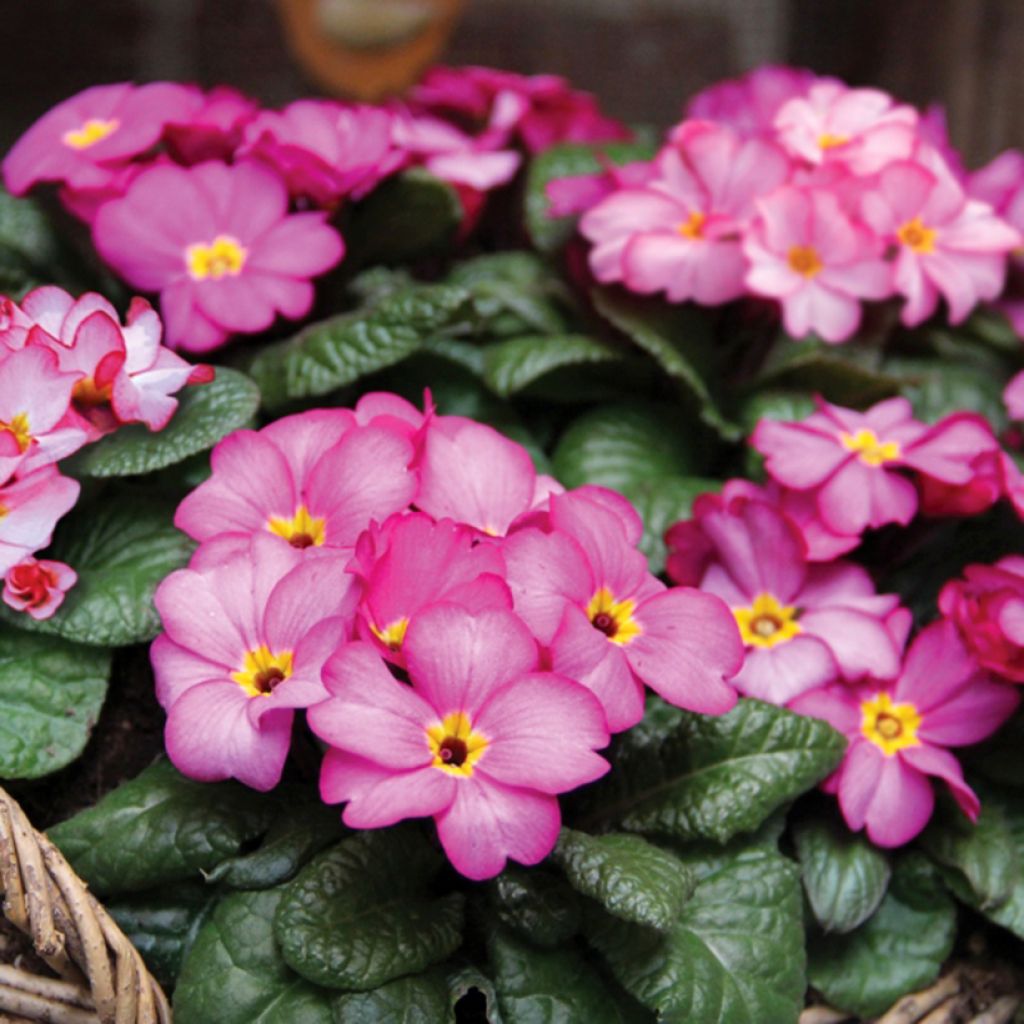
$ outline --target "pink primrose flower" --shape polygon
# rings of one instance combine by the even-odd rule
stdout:
[[[27,558],[50,544],[55,524],[75,505],[81,488],[78,482],[62,475],[54,466],[48,465],[18,476],[0,487],[0,575],[4,575]]]
[[[1024,421],[1024,370],[1013,377],[1004,390],[1003,397],[1006,408],[1011,419],[1018,421]]]
[[[2,168],[5,184],[12,193],[20,196],[40,181],[60,181],[76,189],[105,188],[120,164],[150,149],[159,141],[166,124],[187,115],[193,101],[189,88],[173,83],[159,82],[141,86],[125,83],[92,87],[71,97],[49,111],[18,140],[3,161]]]
[[[924,629],[911,645],[898,678],[891,684],[834,685],[804,694],[789,705],[796,712],[827,721],[850,740],[844,760],[824,788],[837,792],[844,819],[854,832],[866,827],[868,837],[878,846],[895,847],[907,843],[925,827],[934,809],[934,795],[929,776],[945,781],[961,810],[974,822],[979,812],[979,800],[964,780],[958,761],[946,748],[975,743],[992,734],[1017,706],[1020,694],[1012,687],[992,681],[980,672],[949,622],[938,622]]]
[[[648,571],[646,561],[613,509],[585,494],[569,492],[551,497],[548,532],[531,526],[511,534],[502,547],[516,610],[548,653],[554,670],[582,682],[599,697],[613,733],[630,727],[642,718],[645,684],[674,705],[709,714],[723,714],[736,703],[736,690],[726,681],[740,669],[743,649],[736,623],[719,598],[687,588],[668,589]]]
[[[845,213],[836,195],[828,190],[784,187],[757,202],[760,215],[744,238],[743,250],[751,265],[744,280],[752,293],[780,300],[786,331],[796,339],[814,332],[830,343],[842,342],[855,333],[861,321],[861,299],[882,299],[892,293],[891,272],[882,257],[882,241]]]
[[[964,580],[952,580],[944,586],[939,597],[939,607],[942,613],[955,624],[965,645],[982,667],[1014,683],[1024,682],[1024,558],[1009,555],[992,565],[968,565],[963,572]]]
[[[978,515],[994,505],[1002,496],[1008,496],[1019,473],[1009,456],[999,449],[982,452],[971,461],[972,477],[964,484],[948,484],[928,476],[919,476],[916,480],[919,496],[921,514],[935,517],[968,516]]]
[[[947,484],[963,485],[975,478],[974,461],[981,453],[997,451],[998,445],[985,419],[972,413],[955,413],[930,426],[913,419],[910,404],[905,398],[892,398],[877,404],[863,414],[818,400],[819,410],[801,422],[760,420],[751,438],[752,445],[765,456],[767,473],[784,487],[814,492],[820,517],[828,528],[845,535],[858,535],[868,528],[892,522],[907,524],[917,511],[918,500],[914,485],[898,470],[909,469]]]
[[[67,591],[78,581],[77,573],[63,562],[27,558],[8,571],[4,579],[3,602],[16,611],[26,613],[35,620],[44,620],[50,618],[62,604]]]
[[[271,170],[250,161],[231,166],[210,162],[187,168],[170,165],[153,167],[137,177],[124,196],[102,206],[93,227],[95,245],[105,260],[133,286],[158,293],[169,345],[193,351],[205,351],[223,344],[231,333],[256,333],[269,327],[278,313],[295,320],[307,314],[314,298],[310,278],[327,270],[341,259],[345,246],[320,212],[289,214],[286,187]]]
[[[618,166],[608,161],[602,161],[605,166],[601,171],[592,174],[576,175],[552,180],[545,185],[545,193],[549,201],[548,216],[555,218],[583,213],[621,189],[640,188],[648,185],[657,172],[653,162],[637,161]]]
[[[321,770],[321,795],[327,803],[348,801],[342,819],[352,828],[382,828],[408,817],[432,816],[448,858],[461,874],[480,881],[500,873],[508,857],[528,866],[539,862],[553,849],[561,823],[557,795],[594,780],[608,771],[608,763],[594,751],[606,745],[609,737],[599,702],[583,687],[559,674],[539,671],[536,644],[523,623],[508,610],[490,609],[475,613],[447,604],[437,604],[420,612],[410,624],[405,641],[410,686],[396,680],[373,648],[360,642],[344,646],[325,665],[324,682],[331,696],[308,712],[311,728],[330,745]]]
[[[166,631],[152,643],[157,698],[168,713],[165,736],[168,755],[178,769],[190,777],[210,782],[232,777],[258,790],[267,791],[279,782],[290,743],[294,709],[308,707],[326,698],[320,672],[329,655],[348,637],[357,590],[354,579],[344,571],[344,556],[329,551],[312,558],[270,536],[257,534],[241,548],[229,539],[201,545],[188,568],[171,573],[159,586],[154,599]]]
[[[227,160],[234,155],[241,142],[245,128],[259,112],[259,103],[231,87],[218,86],[205,93],[193,87],[193,105],[186,117],[165,125],[164,137],[172,154],[179,163],[193,164],[211,160]]]
[[[1022,234],[995,213],[989,204],[968,197],[950,171],[938,172],[934,159],[927,169],[920,162],[900,161],[881,170],[876,187],[864,196],[861,207],[864,220],[896,249],[893,277],[894,289],[907,300],[900,317],[906,326],[916,326],[936,310],[940,294],[948,301],[950,322],[961,323],[980,300],[996,298],[1004,287],[1008,254],[1022,243]]]
[[[203,542],[222,534],[273,534],[300,550],[307,548],[351,548],[373,519],[380,521],[408,506],[415,493],[416,479],[409,466],[414,450],[407,437],[378,425],[358,426],[350,410],[312,410],[280,419],[259,431],[237,430],[219,442],[211,454],[212,475],[181,501],[175,516],[175,525],[193,538]]]
[[[699,584],[701,590],[719,596],[731,609],[746,649],[744,664],[732,683],[744,694],[781,705],[802,693],[841,678],[852,681],[865,677],[893,678],[899,670],[900,653],[884,623],[898,604],[898,596],[877,594],[868,572],[853,563],[838,561],[827,564],[808,564],[800,531],[782,512],[766,503],[739,497],[717,511],[705,511],[696,522],[711,548],[711,556]]]

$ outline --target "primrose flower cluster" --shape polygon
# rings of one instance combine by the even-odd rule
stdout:
[[[4,578],[3,599],[7,606],[41,620],[53,615],[78,577],[72,568],[60,562],[34,559],[34,554],[49,545],[56,524],[76,503],[81,485],[58,470],[57,462],[126,423],[143,423],[152,431],[164,429],[178,405],[175,394],[187,384],[212,380],[211,368],[191,365],[161,344],[162,324],[145,299],[133,299],[124,324],[113,306],[99,294],[89,292],[76,299],[56,286],[43,286],[28,293],[19,304],[0,296],[0,576]]]
[[[860,413],[818,400],[818,410],[800,422],[761,420],[750,441],[765,458],[766,485],[730,479],[720,495],[703,495],[694,505],[693,518],[668,529],[668,574],[673,580],[721,597],[730,607],[742,635],[746,659],[734,682],[741,692],[829,722],[849,739],[845,759],[822,787],[836,794],[847,824],[881,846],[902,846],[922,830],[933,812],[934,794],[928,776],[944,781],[965,815],[976,821],[980,805],[949,748],[976,743],[992,734],[1017,708],[1024,674],[1024,559],[1012,555],[993,566],[968,565],[964,579],[948,582],[939,598],[939,619],[925,626],[907,646],[912,620],[897,594],[879,594],[866,568],[840,557],[859,547],[867,532],[887,525],[906,526],[918,515],[975,515],[1006,497],[1021,514],[1019,473],[981,416],[956,412],[930,427],[913,419],[908,400],[894,397]]]
[[[966,172],[948,140],[941,114],[924,115],[877,89],[849,87],[837,80],[789,68],[766,67],[698,94],[653,161],[612,168],[599,175],[557,180],[548,187],[554,214],[586,210],[579,227],[590,244],[589,265],[595,277],[642,294],[662,293],[672,302],[692,301],[713,307],[747,295],[777,301],[787,332],[797,339],[813,333],[834,344],[853,338],[861,324],[865,302],[900,299],[902,323],[913,327],[930,317],[944,298],[951,323],[961,323],[979,302],[996,300],[1004,293],[1009,262],[1019,260],[1024,227],[1024,155],[1008,151],[974,174]],[[1022,334],[1024,305],[1007,295],[1004,307]]]
[[[91,226],[95,247],[106,262],[134,288],[158,295],[170,347],[197,352],[213,350],[235,334],[257,333],[270,327],[278,315],[295,320],[307,315],[315,298],[311,280],[335,266],[346,252],[343,238],[329,220],[342,206],[365,197],[383,180],[404,168],[422,166],[457,189],[465,210],[465,232],[479,214],[487,192],[512,180],[522,161],[520,146],[531,152],[559,141],[600,141],[628,137],[627,129],[599,113],[595,101],[554,76],[525,77],[483,68],[435,68],[406,102],[377,107],[304,98],[278,110],[262,110],[255,101],[225,86],[205,92],[193,86],[160,82],[140,86],[124,83],[89,88],[48,111],[15,145],[2,163],[6,188],[20,196],[41,182],[57,182],[64,207]]]
[[[535,470],[527,452],[489,427],[467,419],[418,410],[393,394],[370,393],[352,409],[322,409],[285,417],[258,431],[239,430],[212,451],[212,476],[181,502],[175,524],[200,543],[190,564],[161,583],[155,599],[166,630],[151,647],[159,700],[167,711],[166,742],[170,758],[183,773],[205,781],[233,777],[259,790],[271,789],[281,778],[297,709],[327,748],[320,780],[325,802],[345,802],[344,821],[354,828],[383,827],[408,817],[432,816],[449,859],[461,873],[476,879],[497,875],[508,857],[532,865],[551,852],[561,823],[557,795],[594,780],[609,769],[597,750],[642,718],[645,686],[677,706],[715,715],[730,710],[738,696],[729,680],[740,668],[743,648],[734,618],[720,597],[690,588],[668,588],[651,574],[637,546],[642,527],[633,506],[615,492],[590,486],[568,491]]]

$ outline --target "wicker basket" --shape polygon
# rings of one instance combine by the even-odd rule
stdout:
[[[56,1024],[170,1024],[171,1014],[167,999],[133,946],[46,836],[35,831],[16,802],[0,788],[0,888],[8,932],[25,936],[24,949],[1,952],[0,975],[0,1024],[29,1021]]]

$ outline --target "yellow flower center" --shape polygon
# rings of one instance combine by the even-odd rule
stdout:
[[[265,644],[245,654],[242,669],[232,673],[231,677],[249,697],[269,696],[278,685],[291,676],[293,667],[293,652],[289,650],[274,653]]]
[[[8,422],[0,421],[0,429],[12,434],[19,447],[20,452],[24,453],[30,446],[32,437],[27,413],[18,413]]]
[[[679,224],[677,228],[677,232],[684,237],[693,240],[698,240],[703,239],[703,229],[707,218],[705,214],[699,211],[692,211],[687,220]]]
[[[74,149],[80,150],[88,148],[106,138],[119,128],[120,122],[116,119],[103,120],[97,119],[88,119],[79,129],[69,130],[63,134],[62,139],[64,144]]]
[[[788,265],[796,272],[809,279],[814,277],[822,270],[824,265],[814,246],[795,245],[790,248],[788,255]]]
[[[885,442],[880,441],[875,433],[868,429],[860,429],[854,435],[844,432],[840,434],[841,443],[847,450],[858,453],[860,461],[871,467],[877,467],[900,458],[901,452],[899,444],[893,441]]]
[[[616,601],[610,589],[602,586],[593,596],[587,606],[586,613],[592,625],[606,636],[612,642],[624,646],[643,633],[642,626],[632,617],[637,601],[631,600]]]
[[[913,703],[893,704],[889,695],[883,692],[862,703],[862,735],[881,749],[886,756],[891,756],[901,749],[919,745],[920,741],[916,735],[921,723],[921,717]]]
[[[432,765],[448,774],[467,778],[472,776],[474,766],[483,755],[489,743],[488,738],[481,733],[473,731],[470,718],[464,711],[450,712],[443,720],[425,729],[427,742],[433,757]]]
[[[106,385],[100,389],[93,378],[89,377],[79,381],[74,385],[72,396],[73,401],[80,406],[95,407],[107,404],[112,400],[112,385]]]
[[[924,225],[919,217],[903,224],[897,232],[898,241],[918,253],[929,253],[934,251],[937,231]]]
[[[383,629],[378,628],[375,624],[371,623],[370,628],[374,635],[387,647],[393,652],[398,653],[401,649],[409,622],[408,618],[403,617],[391,623]]]
[[[208,245],[197,243],[186,248],[186,263],[189,273],[194,279],[201,280],[209,278],[219,279],[226,275],[239,275],[247,258],[247,250],[234,238],[222,235],[217,237]]]
[[[798,610],[796,606],[783,606],[779,600],[769,593],[759,593],[750,607],[733,608],[732,612],[740,630],[742,640],[747,646],[769,648],[788,641],[802,632],[802,628],[797,620]]]
[[[305,505],[299,505],[292,519],[272,516],[268,519],[266,529],[286,540],[294,547],[302,549],[312,546],[322,546],[325,542],[326,531],[324,518],[311,516]]]
[[[830,133],[825,132],[818,137],[818,145],[823,150],[827,150],[837,148],[847,144],[850,140],[848,136]]]

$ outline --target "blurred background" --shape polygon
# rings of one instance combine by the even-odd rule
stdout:
[[[609,115],[663,126],[677,120],[684,100],[705,85],[766,62],[793,63],[858,84],[874,84],[914,104],[942,103],[947,109],[953,141],[975,167],[1006,146],[1024,146],[1024,0],[463,0],[261,0],[1,0],[0,5],[0,95],[0,148],[5,150],[28,125],[55,103],[88,85],[123,80],[170,79],[234,85],[270,105],[313,93],[362,91],[368,99],[384,84],[413,77],[433,48],[442,62],[486,64],[525,73],[554,72],[597,94]],[[420,38],[434,4],[446,11],[426,47]],[[325,87],[324,66],[340,71],[345,84]]]

